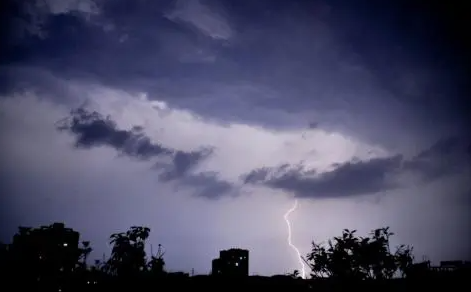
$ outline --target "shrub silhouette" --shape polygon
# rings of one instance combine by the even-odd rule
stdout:
[[[343,230],[342,235],[332,239],[325,245],[312,242],[312,250],[307,256],[307,262],[311,269],[311,276],[314,278],[328,277],[336,279],[349,279],[354,280],[375,279],[379,280],[386,279],[390,279],[399,272],[401,276],[405,276],[407,271],[413,262],[412,249],[410,246],[400,245],[393,254],[390,250],[390,245],[389,240],[392,234],[387,227],[373,230],[368,237],[359,237],[355,235],[356,230],[351,231],[347,229]]]
[[[127,277],[136,275],[140,272],[147,271],[147,265],[145,247],[145,242],[149,236],[150,228],[134,226],[125,232],[112,234],[110,237],[110,243],[113,245],[110,259],[107,261],[106,267],[109,273],[121,277]]]

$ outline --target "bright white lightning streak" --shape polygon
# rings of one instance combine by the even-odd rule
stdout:
[[[291,224],[288,218],[290,214],[296,210],[298,205],[298,201],[296,199],[293,207],[290,208],[284,215],[284,219],[287,225],[288,229],[288,234],[287,241],[289,246],[296,252],[298,259],[298,261],[301,266],[301,276],[304,280],[305,278],[306,271],[305,269],[305,265],[300,252],[298,248],[292,243],[292,237]]]

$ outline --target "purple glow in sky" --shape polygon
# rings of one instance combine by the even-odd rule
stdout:
[[[2,34],[0,73],[0,126],[1,142],[0,169],[2,241],[9,241],[19,225],[35,226],[60,221],[82,233],[82,239],[92,241],[92,258],[101,258],[103,253],[109,254],[108,236],[136,224],[151,227],[150,244],[165,246],[167,270],[206,273],[220,250],[235,247],[250,249],[250,274],[271,275],[299,270],[299,262],[286,241],[287,231],[284,215],[298,199],[298,209],[290,215],[292,238],[303,255],[309,251],[312,240],[324,241],[348,227],[364,234],[375,228],[391,226],[394,244],[412,244],[417,258],[427,255],[432,261],[470,259],[470,136],[467,132],[470,58],[468,8],[450,8],[421,1],[357,1],[141,0],[50,0],[12,1],[1,20],[9,24]],[[70,111],[81,107],[85,110],[76,114],[73,124]]]

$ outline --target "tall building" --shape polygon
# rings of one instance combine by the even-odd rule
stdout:
[[[224,250],[220,251],[220,256],[212,261],[212,275],[233,276],[249,276],[249,251],[244,249],[232,248],[234,249]]]
[[[79,241],[79,233],[69,228],[65,228],[64,224],[59,223],[55,223],[49,226],[43,226],[39,228],[20,228],[20,232],[14,236],[11,246],[16,259],[15,263],[22,274],[24,278],[29,278],[36,282],[56,282],[54,283],[67,282],[72,274],[80,256]]]

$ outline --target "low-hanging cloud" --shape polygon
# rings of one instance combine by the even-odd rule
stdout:
[[[279,166],[258,168],[241,176],[243,185],[261,185],[294,193],[299,198],[340,198],[379,193],[404,187],[404,178],[413,176],[416,182],[430,182],[445,176],[465,170],[469,164],[469,144],[464,137],[449,137],[440,139],[428,148],[409,158],[405,158],[399,154],[359,159],[355,157],[349,160],[332,164],[330,168],[323,170],[285,163]],[[233,182],[229,182],[219,178],[216,172],[208,171],[194,172],[197,166],[213,154],[214,148],[207,147],[189,151],[176,150],[154,142],[145,134],[143,127],[135,126],[128,130],[118,129],[116,123],[109,117],[104,117],[100,113],[80,108],[72,111],[70,116],[57,123],[57,129],[70,132],[76,136],[75,146],[79,148],[87,148],[106,146],[114,148],[122,155],[142,160],[157,159],[153,168],[159,172],[158,179],[164,182],[178,182],[177,186],[188,186],[194,188],[196,196],[214,199],[239,193],[241,188],[236,188]]]
[[[195,188],[195,195],[202,197],[214,198],[225,194],[232,190],[232,184],[219,179],[215,173],[203,172],[198,173],[192,172],[197,165],[212,154],[213,150],[208,147],[190,151],[175,150],[154,142],[144,133],[143,127],[139,126],[135,126],[130,130],[124,130],[118,129],[116,124],[109,116],[105,117],[95,111],[90,111],[83,108],[72,110],[70,116],[59,121],[56,125],[57,129],[61,131],[66,131],[75,135],[75,147],[85,149],[89,149],[95,147],[105,146],[113,148],[122,156],[126,156],[142,160],[148,160],[152,158],[158,158],[154,166],[154,170],[160,171],[158,177],[160,181],[167,182],[178,181],[181,185],[190,186]]]
[[[354,160],[335,165],[333,170],[321,173],[311,170],[306,170],[301,167],[297,167],[293,168],[287,165],[276,168],[268,168],[255,170],[243,177],[244,182],[250,184],[262,184],[272,188],[280,189],[291,192],[294,192],[297,197],[312,198],[325,198],[348,197],[371,193],[375,193],[397,187],[396,183],[391,175],[399,166],[401,162],[401,156],[394,156],[383,158],[375,158],[368,160]]]
[[[90,112],[84,109],[80,108],[71,112],[71,116],[61,121],[57,125],[57,129],[63,131],[67,130],[76,135],[76,147],[89,148],[99,146],[106,146],[113,147],[121,153],[134,157],[145,159],[162,155],[171,155],[173,151],[155,143],[152,143],[150,139],[142,133],[142,128],[137,126],[130,130],[123,130],[117,129],[117,125],[112,121],[110,117],[104,117],[97,112]]]
[[[422,182],[430,182],[445,176],[465,170],[468,165],[469,144],[464,137],[450,137],[440,139],[428,148],[407,159],[400,154],[360,159],[355,157],[344,162],[332,164],[329,169],[317,170],[301,165],[294,165],[286,163],[276,167],[261,167],[241,176],[243,185],[261,185],[294,193],[299,198],[334,198],[351,197],[397,189],[404,186],[404,177],[413,177]],[[99,113],[81,108],[72,111],[70,116],[56,123],[57,129],[70,132],[76,136],[75,148],[87,148],[106,146],[114,148],[122,155],[142,160],[157,159],[153,168],[159,172],[158,179],[164,182],[178,182],[178,186],[189,186],[194,188],[196,196],[214,199],[238,193],[233,183],[220,179],[216,172],[207,171],[195,172],[197,166],[213,154],[214,148],[204,147],[190,151],[176,150],[154,142],[147,136],[141,126],[134,126],[129,130],[120,130],[110,116],[104,117]]]
[[[326,172],[319,173],[315,170],[305,168],[301,166],[293,166],[286,164],[276,167],[267,167],[253,170],[241,178],[245,184],[261,184],[273,188],[293,192],[297,197],[308,198],[330,198],[349,197],[368,194],[373,194],[404,187],[403,177],[408,176],[419,178],[416,183],[423,182],[427,183],[445,176],[469,170],[469,145],[463,137],[447,137],[439,140],[431,146],[411,158],[407,159],[400,155],[372,158],[367,160],[353,159],[344,163],[333,164],[333,169]]]

